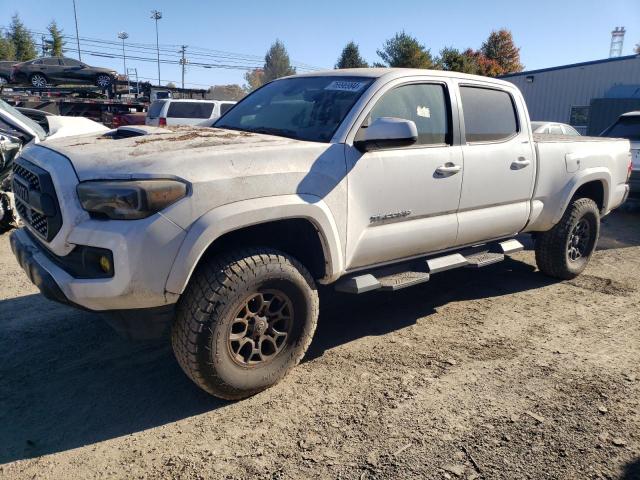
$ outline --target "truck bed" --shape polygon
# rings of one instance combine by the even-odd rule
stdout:
[[[604,137],[561,135],[533,133],[533,139],[535,143],[549,143],[570,142],[574,143],[589,142],[604,142],[611,141],[611,138]]]

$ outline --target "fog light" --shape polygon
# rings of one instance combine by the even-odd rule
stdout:
[[[100,267],[104,273],[111,273],[112,269],[111,261],[110,260],[107,256],[103,255],[102,255],[99,260]]]

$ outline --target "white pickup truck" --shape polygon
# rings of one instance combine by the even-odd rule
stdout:
[[[537,265],[546,274],[566,280],[582,273],[596,246],[601,218],[626,200],[631,161],[628,140],[532,134],[525,102],[515,85],[499,80],[448,72],[405,69],[355,69],[279,78],[249,95],[210,127],[123,127],[109,133],[48,142],[25,149],[14,166],[13,190],[26,227],[12,233],[11,242],[17,260],[47,298],[106,314],[118,329],[131,335],[158,333],[170,320],[175,354],[186,375],[207,392],[228,399],[245,398],[274,384],[299,362],[311,341],[319,311],[317,284],[332,284],[338,291],[354,293],[397,289],[425,282],[446,269],[487,266],[522,248],[514,236],[525,231],[534,235]]]

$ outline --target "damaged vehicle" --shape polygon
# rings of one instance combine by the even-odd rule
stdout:
[[[25,146],[31,144],[37,144],[51,140],[77,135],[105,132],[107,128],[100,124],[91,120],[79,117],[66,117],[43,113],[41,121],[37,122],[0,99],[0,234],[14,226],[16,221],[15,205],[13,199],[11,183],[11,173],[14,167],[14,160]]]
[[[513,84],[500,80],[452,72],[388,68],[327,71],[278,79],[249,94],[210,127],[124,127],[105,134],[49,141],[44,145],[29,145],[15,162],[13,186],[24,227],[11,233],[11,246],[20,265],[46,298],[103,314],[121,332],[133,337],[161,335],[169,325],[174,353],[185,374],[203,390],[225,399],[239,399],[255,394],[278,382],[300,361],[312,340],[319,314],[318,285],[325,285],[350,294],[397,290],[435,280],[440,272],[456,268],[483,269],[524,248],[515,236],[524,232],[534,236],[536,261],[541,271],[554,278],[571,279],[585,270],[598,242],[600,219],[626,201],[631,164],[628,140],[533,134],[524,98]]]

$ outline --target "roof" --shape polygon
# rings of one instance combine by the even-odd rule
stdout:
[[[635,54],[631,55],[584,62],[571,64],[560,66],[546,68],[526,71],[502,75],[498,78],[510,78],[518,76],[529,75],[540,73],[553,71],[587,66],[629,60],[636,59],[640,59],[640,55]]]
[[[506,86],[512,87],[512,84],[495,78],[467,74],[451,71],[422,69],[404,68],[383,68],[364,68],[342,69],[326,70],[294,75],[286,78],[301,77],[335,76],[381,78],[384,77],[390,80],[397,78],[408,76],[424,75],[463,79],[497,83]]]
[[[640,116],[640,111],[630,111],[632,112],[627,112],[621,115],[621,117],[625,117]]]

